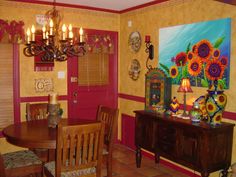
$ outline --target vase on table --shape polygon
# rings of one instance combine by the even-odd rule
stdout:
[[[206,109],[209,116],[208,121],[211,125],[214,125],[221,124],[222,119],[222,115],[224,111],[227,101],[227,97],[224,93],[223,87],[220,83],[219,85],[217,80],[215,80],[211,86],[210,86],[208,90],[208,94],[206,96]]]

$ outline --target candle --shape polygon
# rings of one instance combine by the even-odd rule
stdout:
[[[28,28],[26,33],[27,35],[27,44],[31,43],[30,42],[30,29]]]
[[[80,42],[83,42],[83,30],[81,26],[79,31],[80,37]]]
[[[47,38],[46,37],[46,27],[44,25],[42,29],[43,33],[43,39]]]
[[[147,35],[145,37],[145,43],[149,43],[150,41],[150,37],[151,36]]]
[[[69,33],[69,38],[72,39],[73,37],[73,32],[71,30]]]
[[[62,40],[65,40],[66,38],[66,26],[67,25],[63,24],[62,29]]]
[[[49,23],[50,31],[50,35],[53,35],[53,20],[51,19]]]
[[[49,104],[58,104],[58,97],[57,93],[53,93],[49,94]]]
[[[32,39],[30,40],[35,41],[35,28],[33,24],[31,29],[32,37],[31,35]]]
[[[49,45],[49,40],[48,37],[49,39],[48,35],[49,35],[47,31],[46,34],[46,45]]]

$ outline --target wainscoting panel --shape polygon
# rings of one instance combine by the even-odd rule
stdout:
[[[122,121],[122,138],[121,143],[126,146],[130,148],[135,150],[136,149],[135,146],[135,118],[131,116],[124,114],[121,115]]]

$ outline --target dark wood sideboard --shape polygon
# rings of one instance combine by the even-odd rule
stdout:
[[[234,124],[226,123],[222,123],[221,125],[213,127],[205,122],[200,122],[200,124],[194,124],[189,120],[185,120],[180,118],[143,111],[134,111],[136,115],[135,118],[135,134],[136,156],[136,164],[138,168],[141,166],[141,157],[142,159],[141,148],[142,148],[155,154],[155,162],[158,163],[161,156],[175,162],[185,166],[201,173],[201,176],[208,177],[210,173],[219,170],[223,170],[223,176],[227,176],[227,171],[231,163],[232,147]]]

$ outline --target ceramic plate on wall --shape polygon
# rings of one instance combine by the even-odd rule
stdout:
[[[136,53],[137,52],[138,52],[141,46],[141,37],[139,32],[135,31],[136,32],[132,32],[129,36],[129,40],[128,43],[131,50],[132,51]]]
[[[141,70],[141,66],[140,63],[137,59],[133,59],[130,64],[129,69],[129,75],[132,80],[136,80],[140,77],[139,76]]]

